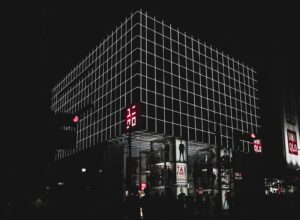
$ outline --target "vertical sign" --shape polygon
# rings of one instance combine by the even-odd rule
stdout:
[[[287,129],[288,145],[288,149],[289,153],[294,155],[298,155],[298,151],[297,138],[296,132],[291,130]]]
[[[295,169],[296,169],[300,168],[300,159],[298,142],[299,140],[299,124],[297,112],[297,107],[295,99],[292,95],[289,95],[285,97],[283,104],[283,125],[284,147],[285,145],[284,152],[285,157],[288,167]]]
[[[254,151],[257,153],[261,153],[262,151],[262,147],[261,140],[260,139],[256,139],[253,141],[254,147]]]
[[[187,142],[184,140],[178,138],[177,137],[175,141],[176,149],[176,161],[179,162],[187,162]]]
[[[187,194],[188,189],[187,186],[187,149],[187,141],[180,138],[176,138],[175,141],[175,148],[176,168],[176,174],[177,196],[180,197],[185,194],[186,196]]]
[[[176,163],[176,180],[177,184],[183,184],[183,185],[187,184],[187,164],[185,163]]]
[[[140,108],[139,104],[132,104],[126,108],[125,121],[125,128],[126,132],[132,131],[133,130],[137,128],[138,128],[140,121]]]

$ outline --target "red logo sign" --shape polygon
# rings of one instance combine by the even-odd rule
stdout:
[[[261,140],[259,139],[255,139],[253,145],[254,143],[254,151],[257,153],[261,153],[262,151],[262,147]]]
[[[146,187],[147,189],[147,183],[146,182],[142,182],[141,184],[140,182],[140,190],[143,191]]]
[[[126,115],[125,119],[126,123],[125,129],[126,131],[130,131],[137,127],[138,127],[139,121],[140,111],[139,106],[138,104],[134,104],[129,106],[126,108]]]
[[[296,132],[291,130],[287,129],[288,145],[289,153],[291,154],[298,155],[298,148],[297,141]]]
[[[186,183],[187,181],[187,168],[186,164],[182,163],[178,164],[176,164],[176,169],[177,183]]]

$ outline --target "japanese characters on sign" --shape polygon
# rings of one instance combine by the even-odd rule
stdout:
[[[125,128],[126,132],[132,131],[133,129],[137,128],[139,124],[140,112],[140,108],[138,104],[132,104],[126,108],[126,112],[125,121],[126,123]]]
[[[295,132],[291,130],[287,129],[288,145],[288,149],[290,154],[298,155],[298,150],[297,141],[296,132]]]
[[[261,153],[262,151],[262,147],[261,140],[260,139],[256,139],[253,141],[254,147],[254,151],[257,153]]]
[[[176,166],[176,180],[177,184],[185,184],[183,185],[187,184],[187,164],[185,163],[177,163]]]

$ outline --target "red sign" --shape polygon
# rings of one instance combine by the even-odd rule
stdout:
[[[139,122],[140,112],[139,106],[138,104],[134,104],[129,106],[126,108],[126,115],[125,119],[126,123],[125,129],[127,132],[133,130],[133,129],[138,127]]]
[[[147,183],[146,182],[142,182],[141,184],[140,182],[140,190],[143,191],[146,187],[147,189]]]
[[[176,175],[177,183],[186,184],[187,182],[187,167],[186,163],[177,163],[176,166]]]
[[[253,145],[254,143],[254,151],[257,153],[261,153],[262,151],[262,147],[261,140],[259,139],[255,139]]]
[[[291,130],[287,129],[288,145],[289,153],[294,155],[298,155],[298,148],[297,141],[296,132]]]

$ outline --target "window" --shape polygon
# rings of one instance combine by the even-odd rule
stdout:
[[[177,88],[173,87],[173,96],[175,99],[179,99],[179,90]]]
[[[165,97],[165,101],[166,105],[165,107],[169,109],[172,109],[172,102],[171,98]]]
[[[171,97],[172,93],[171,95],[171,88],[172,90],[171,86],[170,86],[166,84],[165,85],[165,95]]]
[[[157,107],[157,118],[163,120],[164,120],[164,112],[163,108],[161,108]]]
[[[163,84],[160,82],[156,81],[156,92],[160,94],[163,94]]]
[[[161,106],[162,106],[163,108],[164,104],[163,96],[158,94],[156,96],[156,105]]]
[[[157,120],[157,131],[158,133],[162,133],[163,135],[164,131],[164,125],[163,121]]]
[[[170,110],[166,110],[165,120],[171,122],[172,122],[172,112]]]

